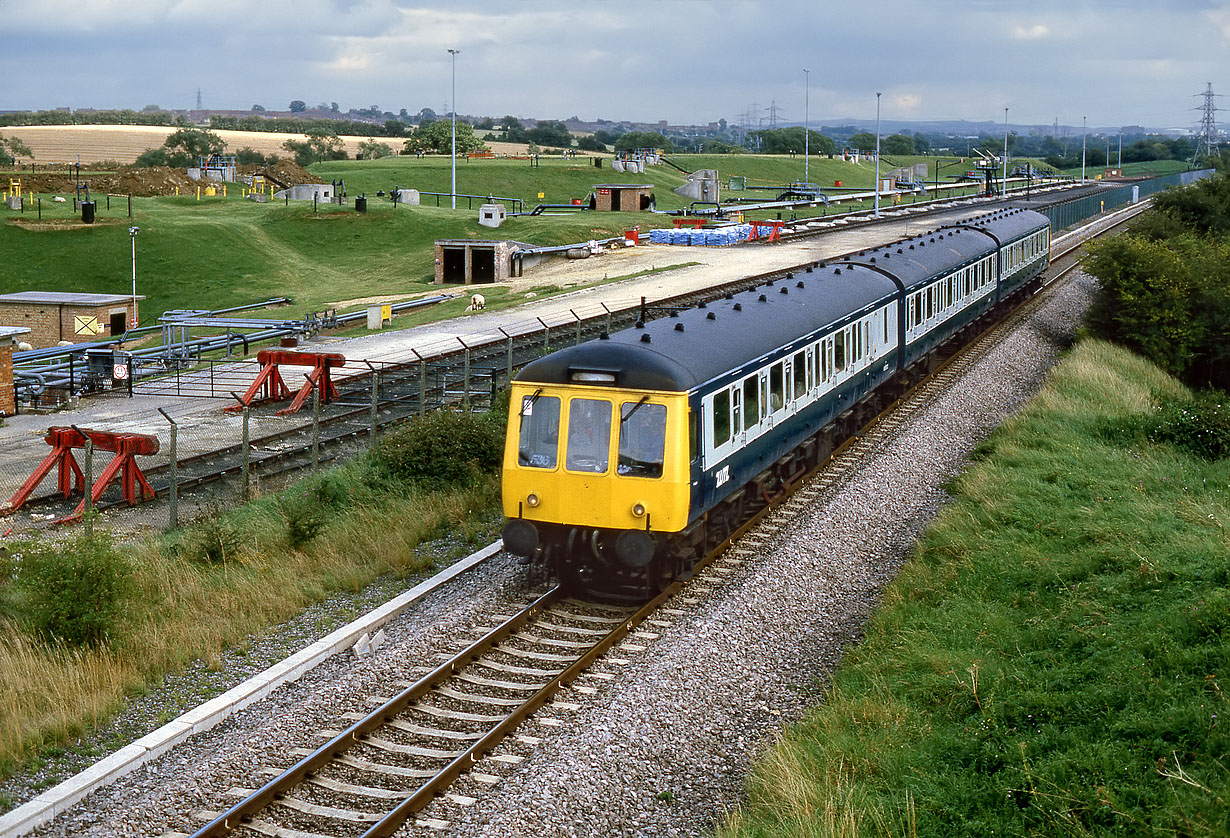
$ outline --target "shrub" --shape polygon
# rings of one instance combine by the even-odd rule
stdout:
[[[1159,444],[1170,444],[1192,455],[1211,461],[1230,457],[1230,402],[1226,393],[1218,391],[1200,391],[1192,399],[1167,403],[1159,407],[1146,422],[1145,434],[1150,441]]]
[[[106,642],[119,626],[127,600],[133,588],[132,572],[127,562],[107,536],[96,534],[82,535],[66,543],[35,542],[24,546],[20,555],[15,580],[18,615],[34,632],[50,640],[56,640],[75,645],[90,645]]]
[[[430,488],[440,488],[467,483],[484,474],[493,473],[500,465],[503,443],[503,426],[491,415],[440,410],[414,419],[385,437],[377,448],[376,456],[384,471],[394,479],[407,480],[422,484]]]
[[[210,563],[224,562],[234,558],[239,549],[241,541],[241,534],[229,516],[224,515],[220,502],[213,498],[206,506],[206,514],[187,529],[180,544],[184,554],[190,559]]]
[[[278,498],[277,503],[278,510],[284,522],[286,544],[293,549],[303,547],[317,536],[326,524],[326,514],[316,493],[305,495],[283,495]]]

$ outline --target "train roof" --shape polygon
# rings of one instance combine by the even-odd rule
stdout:
[[[1001,242],[1020,238],[1049,226],[1050,222],[1046,216],[1031,209],[1020,207],[1012,207],[960,223],[968,227],[978,228],[992,235]]]
[[[776,350],[828,326],[846,321],[895,297],[898,288],[892,280],[872,268],[844,266],[840,269],[822,268],[768,284],[626,330],[557,351],[522,368],[515,380],[547,384],[606,383],[623,388],[686,392],[763,357]]]
[[[863,252],[843,257],[837,264],[848,263],[872,266],[899,279],[907,291],[922,285],[959,267],[996,252],[1002,243],[1020,238],[1049,225],[1048,219],[1042,214],[1023,208],[1009,208],[962,220],[953,225]]]

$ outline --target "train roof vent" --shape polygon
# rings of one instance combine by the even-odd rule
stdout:
[[[804,282],[801,280],[796,283],[796,288],[800,289],[804,289],[805,287]]]
[[[706,316],[707,321],[708,320],[716,320],[716,316],[714,312],[709,312]]]
[[[793,272],[788,272],[785,274],[785,278],[788,279],[793,278],[794,276]]]
[[[788,287],[784,286],[780,289],[779,293],[785,295],[789,293],[789,291]]]
[[[770,287],[774,285],[774,281],[773,279],[769,279],[768,281],[767,279],[766,285]]]
[[[809,273],[813,272],[813,267],[809,265],[805,269],[805,273]]]
[[[674,331],[683,332],[684,330],[684,323],[677,323],[674,327]]]
[[[649,333],[646,333],[641,336],[640,341],[646,343],[651,343],[651,337]]]
[[[898,247],[896,252],[899,254],[901,254],[904,252],[902,248]]]
[[[876,261],[876,259],[873,255],[870,259],[870,262],[874,264]]]
[[[703,309],[707,308],[707,303],[708,302],[702,301],[700,302],[699,302],[697,307]]]
[[[761,302],[767,302],[767,296],[764,294],[760,294],[758,297],[758,301]]]
[[[669,313],[669,317],[674,318],[678,318],[680,313],[676,310],[671,310]]]
[[[835,268],[834,270],[834,274],[836,275],[840,275],[841,273],[841,269],[839,268]]]
[[[641,320],[637,320],[634,325],[638,329],[645,329],[645,323]]]
[[[602,331],[599,336],[599,340],[610,340],[610,336],[608,332]]]
[[[733,298],[733,293],[731,292],[726,292],[724,295],[724,299],[727,300],[732,300]]]
[[[742,307],[741,303],[735,303],[733,307],[734,312],[735,311],[742,311]]]
[[[913,244],[912,243],[909,247],[910,250],[914,250],[915,249],[915,245]]]

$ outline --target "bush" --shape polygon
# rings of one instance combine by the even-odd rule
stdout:
[[[501,462],[503,443],[503,425],[492,414],[477,414],[440,410],[414,419],[385,437],[378,446],[376,456],[383,470],[393,479],[413,481],[434,489],[464,484],[496,470]]]
[[[325,526],[327,517],[324,509],[314,493],[306,495],[282,495],[277,500],[277,508],[284,522],[286,543],[292,549],[299,549],[313,540]]]
[[[18,616],[35,633],[49,639],[76,645],[90,645],[106,642],[119,626],[127,600],[133,588],[132,574],[127,562],[107,536],[97,534],[83,535],[65,544],[38,542],[23,546],[14,581]]]
[[[1190,400],[1171,402],[1160,406],[1146,422],[1145,434],[1150,441],[1159,444],[1170,444],[1192,455],[1211,461],[1230,457],[1230,402],[1226,393],[1218,391],[1200,391]]]

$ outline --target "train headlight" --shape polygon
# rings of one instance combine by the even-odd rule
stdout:
[[[645,506],[641,503],[636,503],[632,508],[632,513],[635,517],[640,518],[645,516],[646,512]]]
[[[536,493],[530,493],[527,498],[527,504],[532,508],[536,508],[540,503],[540,499]]]

